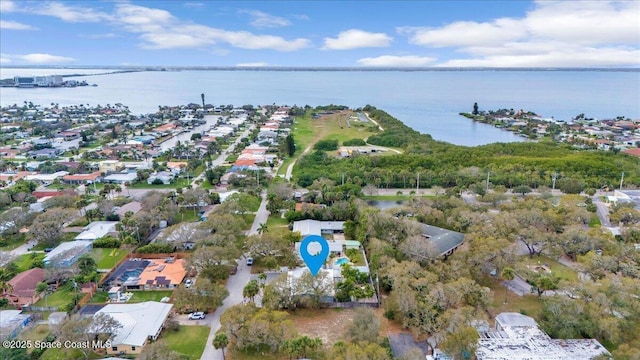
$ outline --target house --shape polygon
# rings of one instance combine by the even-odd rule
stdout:
[[[137,174],[133,172],[131,173],[117,173],[106,176],[103,180],[103,182],[108,183],[122,184],[135,182],[137,179]]]
[[[293,232],[299,232],[303,237],[309,235],[316,235],[327,234],[342,233],[343,231],[344,221],[329,221],[307,220],[300,221],[295,221],[293,225]]]
[[[118,171],[121,165],[119,160],[106,160],[98,162],[98,167],[100,172],[109,174],[110,173]]]
[[[422,224],[422,236],[430,242],[433,250],[434,256],[440,257],[444,256],[445,257],[451,255],[457,248],[463,244],[464,238],[464,234],[450,230],[425,224]]]
[[[58,150],[57,149],[49,148],[43,148],[45,149],[41,149],[29,152],[31,158],[35,159],[44,157],[47,158],[51,159],[56,158],[58,154]]]
[[[160,180],[163,184],[167,185],[171,183],[174,180],[175,176],[174,174],[166,171],[162,171],[155,173],[151,174],[147,180],[148,185],[149,184],[154,184],[154,182],[158,182],[155,180]]]
[[[130,212],[134,214],[134,215],[138,213],[142,208],[142,204],[137,201],[133,201],[131,202],[123,205],[119,207],[114,207],[113,212],[118,215],[121,219],[125,217],[126,213]]]
[[[41,298],[41,294],[36,294],[36,288],[39,283],[44,281],[45,277],[45,273],[43,269],[39,268],[35,268],[21,272],[8,281],[10,288],[2,294],[2,297],[7,298],[10,304],[21,310],[23,306],[33,304]]]
[[[30,181],[37,181],[43,183],[52,183],[57,179],[61,179],[65,176],[69,174],[69,172],[65,171],[59,171],[51,174],[47,174],[37,173],[25,176],[24,179]]]
[[[118,232],[116,229],[116,225],[120,222],[116,221],[95,221],[85,227],[83,232],[76,236],[74,240],[84,240],[93,241],[108,235],[116,237],[118,236]]]
[[[623,152],[631,156],[640,157],[640,148],[630,148],[623,151]]]
[[[151,301],[134,304],[108,304],[98,311],[95,315],[103,313],[109,315],[123,326],[112,335],[111,342],[111,347],[106,349],[107,354],[114,355],[139,354],[148,342],[157,340],[162,330],[173,305],[171,304]]]
[[[15,338],[33,319],[33,314],[22,314],[22,310],[0,310],[0,340],[5,341],[3,340],[11,339]]]
[[[635,208],[640,209],[640,190],[615,190],[613,195],[616,202],[621,201],[619,202],[635,203]]]
[[[91,184],[96,182],[100,182],[102,178],[101,171],[97,171],[89,174],[72,174],[66,175],[62,178],[65,183],[72,184]]]
[[[128,260],[124,262],[110,274],[108,278],[103,282],[102,286],[107,288],[119,286],[127,290],[144,290],[173,289],[177,288],[183,281],[187,273],[183,259],[176,259],[172,257],[162,259],[140,259]]]
[[[153,131],[161,136],[169,135],[171,132],[177,128],[177,125],[172,123],[168,123],[160,126],[154,129],[153,130]]]
[[[63,242],[46,255],[43,262],[46,266],[61,267],[68,267],[75,263],[80,256],[90,251],[92,247],[92,241],[82,240],[77,240],[75,241]]]
[[[478,360],[543,360],[550,359],[561,360],[584,359],[593,359],[601,355],[611,355],[596,339],[553,339],[538,327],[537,323],[533,318],[517,313],[499,313],[495,319],[495,331],[479,331],[480,337],[475,355]]]
[[[181,174],[182,170],[187,168],[188,164],[187,162],[167,162],[166,165],[167,169],[169,169],[172,173],[177,174]]]

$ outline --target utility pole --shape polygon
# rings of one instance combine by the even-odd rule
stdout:
[[[416,188],[416,195],[418,194],[419,190],[419,188],[420,174],[418,171],[417,175]]]
[[[343,172],[342,174],[342,185],[344,185],[344,178],[345,174]]]
[[[555,171],[552,176],[552,191],[555,190],[555,186],[558,175]]]
[[[620,185],[620,189],[621,191],[623,187],[624,173],[623,171],[621,175]]]

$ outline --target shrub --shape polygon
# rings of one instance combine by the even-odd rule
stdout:
[[[338,146],[338,140],[320,140],[322,141],[318,141],[314,146],[315,151],[316,150],[329,151],[337,150]]]
[[[169,253],[173,252],[175,249],[174,245],[166,244],[153,243],[138,248],[137,251],[139,253]]]
[[[343,142],[343,146],[365,146],[366,144],[366,143],[363,139],[355,138]]]
[[[95,248],[119,248],[121,244],[121,241],[111,236],[105,236],[103,237],[95,240],[92,245]]]

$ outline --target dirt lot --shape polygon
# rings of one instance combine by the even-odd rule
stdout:
[[[341,339],[343,331],[349,324],[352,321],[355,309],[333,309],[313,310],[303,309],[292,312],[292,319],[299,334],[305,334],[311,337],[317,337],[321,338],[326,347],[330,347],[337,341]],[[380,320],[380,335],[385,337],[391,334],[405,333],[398,324],[392,322],[383,317],[383,309],[374,309]]]

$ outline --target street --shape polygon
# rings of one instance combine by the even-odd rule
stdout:
[[[221,327],[220,320],[221,314],[227,309],[235,305],[242,303],[244,298],[242,294],[244,287],[249,281],[250,277],[251,267],[246,265],[244,258],[239,260],[238,273],[230,276],[226,286],[229,292],[229,296],[224,300],[223,305],[212,314],[203,320],[193,321],[194,323],[202,321],[203,325],[208,324],[212,327],[203,353],[201,357],[202,360],[223,360],[222,350],[215,349],[213,345],[213,340],[216,333]],[[266,191],[261,194],[262,200],[253,222],[252,226],[246,235],[255,235],[261,223],[266,223],[269,213],[266,209]]]

